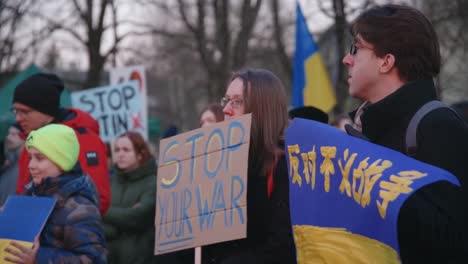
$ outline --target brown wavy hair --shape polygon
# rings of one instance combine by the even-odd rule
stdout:
[[[208,105],[201,111],[201,112],[199,116],[199,120],[203,114],[204,113],[207,111],[211,111],[214,115],[216,120],[216,122],[220,122],[224,121],[224,117],[223,108],[219,103],[212,103]]]
[[[142,158],[139,162],[139,166],[141,166],[147,162],[148,160],[153,159],[153,157],[149,150],[149,148],[145,140],[141,134],[137,132],[131,131],[127,131],[119,136],[118,138],[127,137],[128,137],[132,144],[136,153],[136,155],[141,155]]]

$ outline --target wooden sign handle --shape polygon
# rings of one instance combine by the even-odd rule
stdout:
[[[201,247],[196,247],[195,250],[195,264],[201,264],[202,262],[201,256],[202,257]]]

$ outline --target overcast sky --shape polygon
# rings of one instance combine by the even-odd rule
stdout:
[[[58,49],[60,53],[62,68],[68,68],[72,65],[76,68],[83,70],[87,69],[88,65],[87,59],[87,55],[83,48],[66,34],[54,34],[46,46],[50,46],[52,42],[56,43]],[[318,1],[324,2],[325,7],[331,9],[332,1],[314,0],[298,0],[308,23],[309,29],[314,35],[317,40],[317,35],[332,24],[333,20],[321,12],[318,7]],[[118,17],[126,19],[153,23],[160,17],[152,10],[148,10],[140,6],[132,0],[118,0]],[[292,21],[294,22],[296,2],[295,0],[280,0],[282,11],[290,15]],[[59,10],[63,5],[71,4],[66,0],[56,0],[47,3],[50,5],[48,12],[58,15],[65,12]],[[135,40],[127,40],[120,44],[125,45],[135,45],[135,42],[139,43],[148,42],[146,45],[150,45],[150,38],[139,38]],[[263,6],[261,12],[269,12],[269,0],[263,2]],[[360,4],[365,0],[352,0],[346,2],[347,5]],[[107,40],[102,47],[101,52],[108,50],[111,42]],[[37,56],[36,62],[40,62],[44,61],[43,50],[41,50],[41,54]],[[294,39],[288,39],[286,44],[290,47],[294,45]],[[129,27],[120,27],[119,32],[121,33],[129,30]],[[104,39],[111,39],[110,32],[104,35]],[[160,16],[164,20],[160,22],[171,25],[170,21],[164,21],[165,17]]]

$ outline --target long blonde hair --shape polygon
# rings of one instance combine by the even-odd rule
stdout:
[[[236,72],[231,77],[230,82],[239,77],[243,81],[244,87],[243,93],[244,97],[245,113],[252,113],[252,124],[249,157],[249,171],[258,173],[262,176],[266,176],[278,158],[284,153],[284,131],[288,123],[287,99],[284,87],[278,77],[268,70],[260,69],[250,69],[242,71]]]

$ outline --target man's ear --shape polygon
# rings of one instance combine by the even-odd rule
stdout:
[[[381,59],[381,63],[379,69],[381,73],[388,73],[394,68],[395,64],[395,56],[392,54],[385,54],[383,58],[379,58]]]

